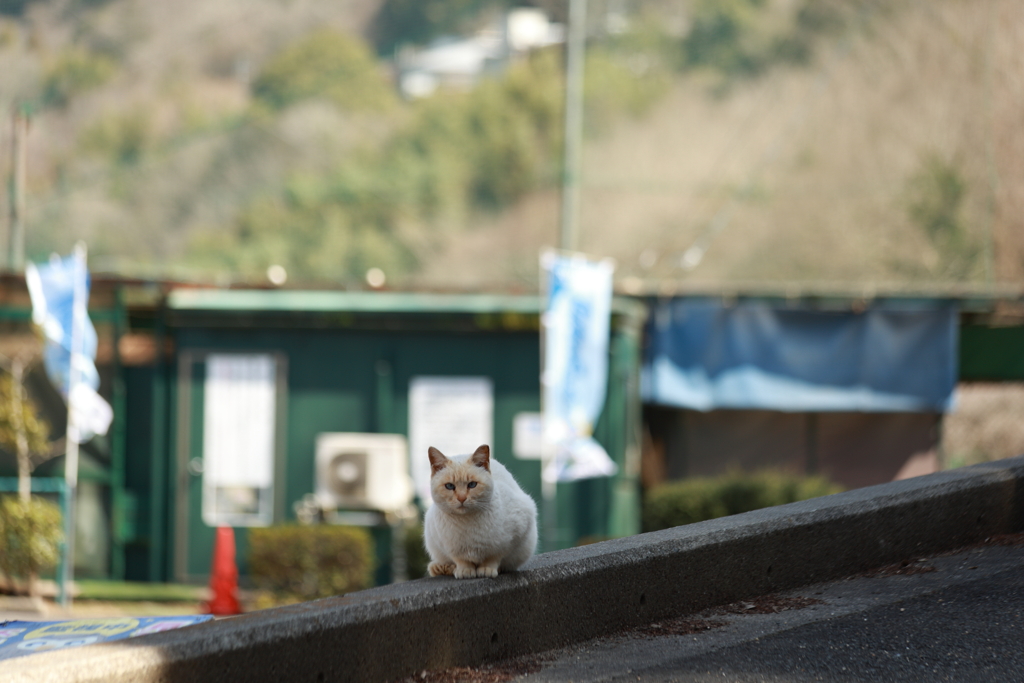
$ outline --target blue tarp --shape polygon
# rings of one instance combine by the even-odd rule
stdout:
[[[641,391],[643,402],[705,411],[719,408],[814,412],[852,411],[871,412],[944,412],[951,408],[957,373],[958,308],[940,301],[908,308],[872,307],[861,313],[788,309],[759,302],[741,302],[728,307],[718,300],[702,298],[679,298],[655,302],[648,326],[648,340],[642,372]]]

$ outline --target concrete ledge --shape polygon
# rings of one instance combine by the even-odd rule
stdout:
[[[4,661],[4,682],[51,682],[318,681],[382,682],[430,668],[472,664],[556,647],[669,616],[847,575],[922,554],[948,550],[994,535],[1024,530],[1024,458],[1014,458],[613,541],[539,555],[523,571],[495,578],[457,581],[446,577],[419,580],[247,615],[125,641]]]

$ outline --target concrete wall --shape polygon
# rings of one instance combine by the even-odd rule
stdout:
[[[1022,457],[851,491],[842,494],[538,556],[523,571],[490,579],[459,581],[446,577],[420,580],[238,617],[126,641],[4,661],[3,680],[12,682],[75,681],[133,682],[236,681],[385,681],[430,668],[465,665],[548,649],[670,616],[855,573],[870,568],[1024,529],[1024,461]]]

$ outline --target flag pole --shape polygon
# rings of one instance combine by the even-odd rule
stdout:
[[[559,246],[563,251],[576,251],[579,240],[579,218],[584,76],[587,0],[569,0],[568,31],[566,45],[566,80],[564,134],[564,150],[562,195]]]
[[[65,478],[68,494],[68,508],[65,523],[65,539],[66,559],[63,566],[61,605],[65,610],[71,609],[72,597],[71,587],[74,574],[76,503],[79,463],[79,431],[76,423],[73,403],[74,389],[79,379],[79,357],[82,353],[83,336],[86,311],[86,297],[87,249],[84,242],[80,241],[75,245],[74,256],[75,268],[73,288],[72,321],[70,339],[70,352],[67,410]]]
[[[547,312],[550,304],[550,274],[548,269],[556,254],[546,249],[541,255],[541,285],[542,305],[539,329],[540,347],[540,367],[541,371],[540,384],[541,434],[541,517],[542,527],[541,544],[543,553],[558,549],[557,512],[557,481],[553,478],[554,468],[554,444],[549,442],[549,399],[548,394],[551,377],[547,365],[547,348],[548,340],[547,327],[549,320]]]
[[[566,81],[564,131],[564,151],[562,185],[562,200],[558,246],[561,253],[573,253],[578,243],[580,151],[582,142],[582,128],[583,82],[585,53],[587,0],[570,0],[566,49]],[[541,512],[544,531],[541,542],[546,553],[559,547],[557,481],[554,477],[554,463],[557,446],[548,441],[549,406],[545,407],[546,381],[552,381],[546,374],[545,360],[547,337],[542,313],[541,329],[541,397],[542,431],[541,485],[542,501]],[[542,275],[545,271],[543,261],[556,258],[554,251],[542,255]],[[542,292],[548,292],[548,282],[542,280]],[[549,297],[545,302],[545,310],[550,301]]]

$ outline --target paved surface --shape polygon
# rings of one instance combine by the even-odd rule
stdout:
[[[682,617],[533,657],[530,668],[541,670],[513,678],[524,683],[554,683],[607,681],[688,682],[921,681],[1024,681],[1024,535],[1017,534],[1014,545],[979,546],[965,552],[939,556],[855,578],[819,584],[753,601]],[[452,680],[473,680],[477,675],[470,670],[452,678],[453,671],[446,674]],[[446,681],[446,675],[433,671],[427,678]]]
[[[424,671],[532,655],[576,643],[591,642],[586,661],[569,652],[531,670],[535,680],[705,680],[941,680],[941,676],[969,680],[1024,680],[1017,643],[1024,642],[1020,628],[1020,552],[1017,548],[982,551],[1014,557],[1000,572],[968,554],[962,567],[938,557],[933,572],[822,583],[916,556],[937,553],[1024,530],[1024,456],[689,525],[540,555],[521,570],[492,579],[458,580],[440,577],[387,586],[111,643],[41,653],[4,663],[3,683],[150,683],[322,681],[381,683]],[[593,637],[643,628],[650,636],[594,644]],[[759,598],[774,593],[784,594],[763,604],[800,608],[759,615]],[[999,677],[986,668],[1008,660],[1012,675]],[[714,609],[746,599],[752,608],[741,607],[715,616]],[[671,621],[704,610],[688,628]],[[1014,599],[1009,612],[996,612],[991,604]],[[996,598],[971,597],[967,590],[984,591]],[[993,585],[975,583],[990,573]],[[923,625],[937,630],[917,635]],[[961,614],[959,604],[974,605]]]
[[[47,602],[40,598],[19,597],[0,595],[0,623],[9,620],[21,620],[38,621],[48,619],[59,619],[64,617],[62,612],[53,617],[49,615],[58,613],[56,609],[51,610]]]

